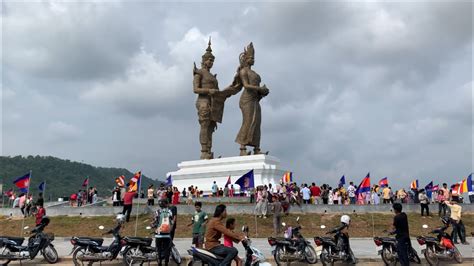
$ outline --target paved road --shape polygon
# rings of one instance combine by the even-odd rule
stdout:
[[[361,265],[382,265],[375,249],[375,245],[371,238],[356,238],[351,240],[351,246],[356,256],[362,261]],[[69,254],[71,251],[72,246],[69,241],[69,238],[55,238],[54,243],[60,257],[63,258],[63,262],[56,265],[71,265],[71,263]],[[457,245],[460,251],[467,262],[461,265],[473,265],[474,253],[474,245]],[[271,258],[271,248],[268,244],[267,239],[253,239],[253,245],[260,249],[264,253],[267,258]],[[182,256],[188,255],[187,254],[186,250],[190,247],[191,239],[184,238],[175,239],[175,244]],[[25,261],[22,265],[42,265],[44,262],[42,257],[39,257],[30,263]],[[245,254],[242,245],[235,245],[239,250],[239,255]],[[413,244],[415,248],[420,253],[419,246],[414,239]],[[118,260],[113,263],[107,263],[107,265],[120,265]],[[109,238],[104,241],[105,246],[113,240]],[[472,237],[469,242],[474,243],[474,239]],[[19,265],[19,263],[13,263],[10,265]]]

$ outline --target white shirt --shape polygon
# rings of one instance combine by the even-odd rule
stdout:
[[[309,200],[310,198],[310,189],[306,187],[305,187],[302,189],[301,190],[303,197],[304,200]]]
[[[348,196],[351,197],[355,197],[355,192],[356,190],[354,186],[353,185],[349,185],[348,190],[347,188]]]

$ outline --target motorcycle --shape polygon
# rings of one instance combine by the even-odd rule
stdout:
[[[72,254],[72,260],[75,266],[83,265],[87,261],[89,266],[95,262],[110,261],[116,259],[122,248],[122,238],[120,235],[120,230],[123,223],[119,222],[116,227],[101,235],[111,234],[113,235],[113,239],[112,243],[108,246],[102,246],[104,240],[103,238],[81,237],[73,236],[70,241],[73,246],[72,250],[70,254]],[[99,226],[100,231],[104,229],[103,226]]]
[[[158,254],[155,247],[152,247],[151,245],[153,238],[129,237],[124,237],[121,242],[123,247],[123,251],[121,252],[123,259],[124,265],[133,265],[135,262],[141,265],[145,262],[156,261],[158,260]],[[170,254],[172,259],[174,260],[177,265],[181,264],[182,260],[178,250],[172,242],[171,245],[172,245]],[[146,229],[149,230],[152,228],[148,226]]]
[[[385,265],[396,265],[399,260],[398,258],[397,243],[396,238],[392,237],[374,237],[373,239],[376,246],[376,250],[381,257]],[[409,261],[414,263],[421,264],[421,260],[418,255],[415,249],[411,247],[408,255]],[[392,235],[396,232],[392,232],[388,235]],[[383,232],[387,232],[385,229]]]
[[[349,246],[349,241],[348,237],[343,234],[342,231],[348,225],[342,225],[326,233],[327,234],[334,234],[334,237],[314,237],[314,241],[317,247],[322,247],[320,258],[323,265],[333,265],[335,261],[349,262],[352,264],[357,264],[357,260]],[[323,224],[320,228],[324,229],[326,228]]]
[[[27,246],[21,246],[25,239],[24,237],[19,237],[0,236],[0,265],[7,265],[12,261],[16,261],[29,260],[33,260],[40,252],[48,263],[55,264],[58,260],[58,254],[52,243],[54,239],[54,235],[45,233],[43,231],[45,227],[49,224],[49,219],[45,216],[39,225],[34,228],[31,232],[32,235],[29,237]],[[30,228],[26,225],[25,230]]]
[[[305,261],[310,264],[314,264],[317,263],[317,255],[315,250],[311,243],[304,238],[300,232],[301,228],[299,224],[299,216],[296,220],[298,225],[297,227],[293,228],[289,226],[285,229],[284,238],[279,238],[269,237],[268,242],[270,246],[275,247],[272,253],[274,257],[275,261],[278,266],[282,265],[283,262],[289,263],[293,261],[298,261],[302,262]],[[286,227],[286,223],[282,223],[283,227]]]
[[[451,236],[445,232],[448,227],[449,229],[449,222],[448,218],[445,218],[444,225],[431,231],[430,234],[436,234],[436,237],[428,236],[418,236],[417,240],[420,245],[421,251],[424,255],[429,265],[439,265],[439,259],[454,260],[458,263],[462,263],[463,259],[461,254],[453,242]],[[422,226],[425,228],[428,228],[427,224]]]
[[[246,239],[242,243],[246,252],[243,264],[245,266],[270,266],[271,264],[265,261],[265,258],[262,252],[252,245],[252,242],[248,234],[249,230],[247,226],[243,226],[242,230],[246,235]],[[219,265],[224,258],[214,254],[206,250],[200,248],[192,247],[188,250],[188,254],[192,256],[192,258],[188,264],[190,266],[199,261],[203,264],[207,264],[211,266]]]

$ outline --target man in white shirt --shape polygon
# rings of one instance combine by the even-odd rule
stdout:
[[[350,204],[354,204],[356,203],[356,199],[355,194],[356,189],[353,183],[354,182],[350,182],[350,184],[347,189],[348,196],[350,200]]]
[[[304,204],[309,204],[310,202],[311,193],[309,188],[308,188],[307,184],[304,184],[304,186],[301,190],[302,196],[303,196],[303,200]]]

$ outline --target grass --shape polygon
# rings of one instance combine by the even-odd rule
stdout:
[[[114,221],[113,217],[78,217],[59,216],[55,217],[51,217],[51,224],[46,228],[45,232],[53,232],[56,236],[69,237],[74,235],[79,236],[91,236],[100,237],[105,230],[99,230],[98,226],[103,225],[106,229],[114,227]],[[350,233],[351,237],[369,237],[386,235],[383,230],[389,229],[393,219],[393,215],[381,213],[371,213],[367,214],[351,214],[351,224]],[[282,222],[293,226],[296,225],[296,217],[300,216],[300,223],[303,228],[302,232],[307,238],[324,234],[325,232],[339,224],[340,214],[302,214],[300,215],[290,215],[282,218]],[[273,235],[273,221],[272,217],[265,219],[259,218],[255,219],[255,216],[249,215],[228,215],[236,218],[237,229],[246,223],[250,228],[251,237],[267,237]],[[430,229],[440,226],[441,222],[437,216],[423,218],[418,214],[409,213],[408,216],[411,236],[415,236],[428,233]],[[20,236],[21,231],[22,219],[11,219],[4,217],[0,217],[0,235]],[[178,215],[176,237],[183,238],[190,238],[192,228],[187,226],[191,220],[191,215]],[[145,229],[153,218],[149,215],[140,215],[138,218],[137,235],[145,237],[149,235],[151,231]],[[474,230],[474,214],[464,214],[463,219],[466,229],[467,236]],[[125,225],[122,231],[122,235],[134,235],[135,231],[135,217],[131,217],[131,221]],[[35,220],[31,217],[24,220],[24,224],[33,229]],[[427,224],[430,228],[426,229],[421,228],[423,224]],[[321,224],[326,225],[326,229],[320,229]]]

